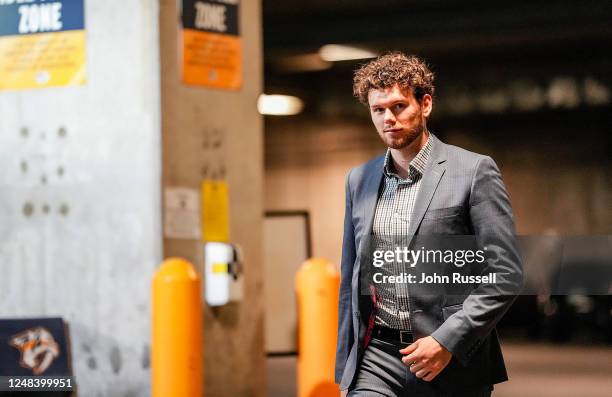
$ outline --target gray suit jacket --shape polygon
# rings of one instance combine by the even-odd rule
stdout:
[[[450,364],[431,382],[442,390],[455,390],[505,381],[507,377],[495,326],[510,306],[522,287],[522,267],[516,244],[511,206],[498,168],[492,159],[442,142],[430,133],[434,145],[422,179],[409,229],[409,236],[438,235],[474,235],[480,245],[490,249],[482,273],[494,272],[505,273],[514,287],[503,291],[492,285],[474,285],[467,293],[450,295],[442,288],[423,293],[410,287],[411,323],[415,339],[430,335],[453,354]],[[346,208],[344,224],[335,380],[343,390],[349,387],[355,378],[362,355],[369,340],[375,313],[371,297],[361,293],[364,289],[362,274],[371,263],[363,263],[370,245],[374,213],[383,177],[384,154],[349,171],[346,182]]]

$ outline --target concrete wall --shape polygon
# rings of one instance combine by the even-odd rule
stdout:
[[[454,128],[445,126],[434,130],[444,141],[493,157],[500,167],[512,201],[518,233],[525,235],[558,234],[609,234],[612,217],[609,205],[612,200],[612,168],[606,151],[610,144],[605,123],[577,115],[568,122],[548,122],[538,115],[525,115],[525,123],[504,120],[502,116],[496,121],[474,123],[473,127]],[[266,177],[265,210],[308,210],[311,214],[313,255],[327,258],[339,264],[341,252],[342,224],[344,209],[344,179],[349,169],[385,151],[374,128],[367,118],[331,118],[299,116],[286,118],[272,117],[266,118]]]
[[[257,99],[262,90],[262,49],[260,4],[256,1],[242,1],[240,5],[240,29],[242,40],[242,59],[244,83],[240,90],[232,91],[185,86],[180,81],[177,14],[176,0],[161,1],[160,30],[162,81],[163,168],[163,187],[185,187],[199,189],[201,181],[206,177],[222,177],[228,182],[230,194],[230,240],[240,246],[244,255],[244,301],[217,308],[206,307],[204,315],[205,395],[222,397],[263,396],[265,389],[264,359],[262,231],[263,211],[263,121],[256,108]],[[203,244],[196,240],[166,239],[164,241],[164,256],[182,256],[203,270]]]
[[[313,256],[326,258],[339,265],[344,211],[344,186],[346,174],[350,168],[362,163],[384,151],[384,146],[374,131],[370,130],[368,125],[342,120],[315,120],[304,117],[270,118],[266,122],[266,139],[265,206],[266,210],[308,210],[310,215]]]
[[[85,11],[87,38],[87,84],[81,87],[0,92],[0,275],[0,317],[63,316],[70,324],[75,369],[80,396],[149,396],[149,322],[150,278],[156,265],[161,261],[159,56],[158,51],[158,2],[152,0],[87,1]]]

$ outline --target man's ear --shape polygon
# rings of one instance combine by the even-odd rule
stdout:
[[[429,117],[432,111],[433,103],[433,99],[431,95],[429,94],[424,94],[422,98],[421,99],[421,107],[422,113],[424,117]]]

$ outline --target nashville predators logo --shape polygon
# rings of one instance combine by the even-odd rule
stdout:
[[[55,341],[51,333],[43,327],[35,327],[24,331],[10,337],[8,344],[18,349],[21,353],[20,365],[24,368],[31,369],[34,375],[39,375],[45,372],[49,367],[55,358],[59,356],[59,346]]]

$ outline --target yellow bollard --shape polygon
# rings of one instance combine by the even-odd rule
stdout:
[[[337,332],[339,281],[339,274],[333,264],[323,259],[314,258],[305,262],[297,273],[296,280],[296,287],[298,307],[298,367],[297,371],[298,397],[336,397],[340,395],[339,387],[334,384],[334,368]]]
[[[152,397],[201,397],[203,392],[202,320],[201,283],[200,277],[190,262],[179,258],[169,258],[162,263],[153,278],[152,287],[152,343],[151,347],[152,389]]]

